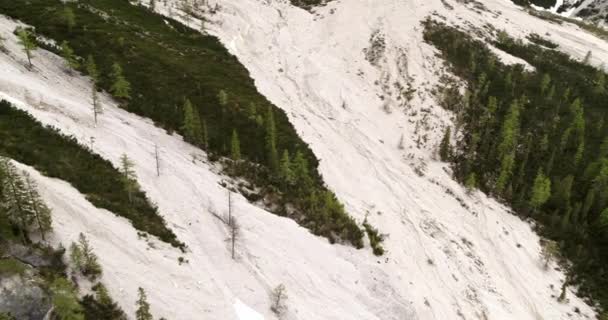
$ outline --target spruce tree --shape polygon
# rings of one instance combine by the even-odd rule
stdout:
[[[43,241],[45,240],[45,234],[52,229],[52,225],[51,210],[45,203],[42,199],[35,186],[35,183],[29,175],[24,171],[25,182],[27,190],[29,205],[31,206],[33,215],[34,221],[36,228],[40,234]]]
[[[22,48],[28,60],[28,65],[31,69],[33,66],[31,59],[32,59],[32,53],[37,47],[36,41],[35,41],[31,31],[20,27],[15,31],[18,37],[18,41]]]
[[[96,86],[99,81],[99,72],[96,64],[94,59],[92,55],[88,55],[87,58],[85,67],[87,73],[91,78],[93,82],[94,86]]]
[[[63,16],[64,22],[67,28],[69,33],[71,33],[76,24],[76,17],[74,11],[69,7],[65,7],[63,11]]]
[[[292,170],[292,165],[289,154],[288,150],[284,150],[280,161],[280,165],[279,169],[281,180],[287,185],[292,185],[294,182],[294,174]]]
[[[185,99],[183,108],[184,112],[184,118],[182,128],[186,141],[190,142],[197,145],[201,144],[203,139],[204,133],[201,122],[199,113],[197,109],[193,106],[189,99]]]
[[[309,172],[308,163],[302,152],[298,150],[296,153],[294,158],[292,162],[292,171],[296,182],[296,186],[301,190],[306,193],[312,188],[313,184],[312,178],[310,176]]]
[[[276,173],[278,169],[279,163],[277,148],[276,143],[276,127],[272,107],[268,106],[267,114],[266,119],[266,138],[265,140],[267,152],[267,162],[272,172]]]
[[[82,255],[81,271],[83,275],[88,277],[91,280],[95,280],[102,272],[101,266],[99,264],[97,255],[93,251],[88,240],[84,234],[80,232],[78,242],[78,246]]]
[[[123,75],[123,71],[121,67],[118,63],[114,63],[112,66],[111,78],[113,83],[111,86],[110,91],[116,98],[130,99],[130,94],[131,88],[130,84]]]
[[[137,306],[136,315],[136,320],[152,320],[153,318],[150,309],[150,305],[147,301],[147,297],[145,292],[143,288],[139,287],[138,290],[138,299],[136,302],[136,308]]]
[[[476,175],[474,172],[470,172],[472,173],[469,173],[465,181],[465,187],[467,191],[469,194],[477,187],[477,182]]]
[[[134,164],[125,153],[121,157],[120,162],[121,164],[120,169],[122,177],[123,186],[128,196],[129,202],[132,202],[132,193],[136,190],[137,186],[136,178],[136,174],[133,168]]]
[[[207,123],[205,119],[202,119],[202,145],[204,150],[208,151],[209,149],[209,141],[208,132]]]
[[[22,178],[18,173],[16,167],[6,159],[0,157],[0,164],[1,170],[4,174],[2,181],[3,199],[3,203],[0,204],[7,215],[8,221],[20,231],[23,243],[26,244],[29,239],[27,235],[27,230],[34,220],[34,214],[29,201],[25,183]]]
[[[238,162],[241,158],[240,144],[237,131],[233,129],[231,140],[231,159]]]
[[[227,106],[228,102],[228,94],[223,89],[219,91],[217,97],[219,104],[223,107]]]
[[[441,142],[439,151],[440,159],[443,161],[448,161],[450,158],[450,147],[451,131],[451,127],[448,127],[445,132],[443,138]]]
[[[551,183],[550,179],[543,174],[542,170],[539,170],[533,184],[532,193],[530,200],[530,204],[531,208],[535,211],[539,209],[549,198],[551,194]]]
[[[61,45],[61,55],[62,57],[66,62],[68,69],[69,72],[72,73],[72,70],[77,70],[75,69],[79,68],[80,64],[72,49],[70,47],[67,41],[63,41]]]
[[[496,183],[496,191],[500,194],[504,191],[507,184],[511,177],[513,170],[515,159],[515,152],[519,131],[519,123],[520,109],[518,101],[513,101],[503,123],[500,139],[500,143],[498,146],[498,157],[500,160],[500,167],[499,176]]]

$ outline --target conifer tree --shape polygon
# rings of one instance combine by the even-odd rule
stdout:
[[[534,181],[531,198],[530,201],[530,205],[534,211],[541,207],[549,198],[551,194],[551,183],[550,179],[543,174],[542,170],[539,171]]]
[[[130,202],[132,202],[132,195],[137,187],[136,176],[135,172],[133,168],[134,164],[129,158],[126,154],[123,154],[120,160],[121,164],[120,170],[122,175],[122,180],[124,189],[127,193]]]
[[[476,174],[474,172],[470,172],[472,173],[469,173],[465,181],[465,187],[468,193],[470,194],[477,186]]]
[[[52,219],[51,216],[51,209],[44,203],[35,187],[35,183],[28,174],[24,172],[25,181],[29,200],[29,205],[31,206],[34,220],[36,227],[40,234],[43,241],[45,240],[45,234],[51,230]]]
[[[228,102],[228,94],[223,89],[219,91],[217,96],[219,104],[223,107],[227,106]]]
[[[292,162],[292,171],[296,182],[296,186],[305,192],[309,191],[312,186],[313,182],[310,176],[309,172],[308,163],[302,152],[298,150],[296,153],[294,158]]]
[[[204,150],[208,151],[209,149],[209,141],[208,132],[207,123],[205,119],[203,119],[202,122],[202,145]]]
[[[7,50],[5,46],[5,40],[6,40],[0,33],[0,52],[2,52],[6,53],[7,51]]]
[[[513,170],[515,158],[515,150],[519,133],[519,105],[517,101],[513,101],[503,123],[498,151],[500,162],[500,171],[496,186],[496,190],[498,193],[502,193],[507,185],[507,183],[511,177]]]
[[[448,127],[445,132],[443,138],[441,142],[439,151],[440,159],[443,161],[448,161],[450,157],[450,147],[451,131],[451,127]]]
[[[72,73],[72,70],[77,70],[75,69],[79,68],[80,64],[72,49],[69,45],[67,41],[63,41],[61,45],[61,55],[66,62],[68,68],[68,72]]]
[[[9,222],[20,230],[23,242],[25,245],[28,241],[27,231],[29,226],[33,223],[34,215],[28,200],[28,196],[24,181],[19,175],[15,166],[6,159],[0,157],[0,163],[1,171],[5,174],[2,178],[3,203],[0,203],[7,215]]]
[[[64,22],[67,28],[69,33],[71,33],[76,24],[76,17],[74,12],[71,8],[66,6],[63,11],[63,16]]]
[[[38,47],[34,39],[32,33],[28,30],[23,28],[19,28],[15,31],[18,37],[18,41],[22,48],[28,60],[28,65],[31,69],[33,65],[32,62],[32,52]]]
[[[116,98],[130,99],[130,94],[131,88],[130,84],[123,75],[123,71],[121,67],[118,63],[114,63],[112,66],[111,78],[113,82],[110,91]]]
[[[138,290],[138,299],[136,302],[136,308],[137,306],[136,315],[136,320],[152,320],[153,318],[150,309],[150,305],[147,301],[147,297],[145,292],[143,288],[139,287]]]
[[[276,173],[278,169],[279,164],[278,153],[276,145],[276,129],[274,117],[272,107],[268,106],[267,114],[266,119],[266,141],[267,157],[268,164],[271,170]]]
[[[281,316],[286,311],[287,307],[285,303],[288,297],[286,293],[286,288],[284,284],[281,284],[275,288],[272,292],[271,297],[272,302],[271,309],[276,315]]]
[[[184,119],[182,127],[186,141],[199,145],[202,142],[204,133],[201,122],[199,113],[197,109],[193,106],[189,99],[186,99],[184,103]]]
[[[600,68],[596,73],[596,78],[594,82],[594,93],[597,95],[601,95],[605,94],[606,90],[606,75],[602,69],[604,68]]]
[[[88,55],[87,58],[85,67],[88,75],[90,76],[93,82],[94,86],[96,86],[99,80],[99,72],[96,64],[94,59],[92,55]]]
[[[234,161],[238,161],[241,159],[240,144],[237,131],[233,129],[231,140],[231,159]]]
[[[294,174],[292,170],[292,165],[289,154],[288,150],[284,150],[280,161],[280,166],[279,168],[280,172],[280,176],[283,182],[287,185],[292,185],[294,182]]]

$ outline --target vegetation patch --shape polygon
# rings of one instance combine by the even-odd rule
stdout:
[[[467,83],[467,89],[464,96],[451,94],[441,99],[456,115],[463,134],[457,149],[449,157],[454,164],[454,175],[469,187],[476,186],[512,206],[521,217],[536,219],[539,233],[555,242],[565,258],[572,263],[566,285],[578,285],[578,292],[608,307],[608,188],[608,111],[605,104],[608,99],[607,75],[584,61],[577,61],[558,51],[544,48],[534,43],[529,44],[510,38],[505,32],[501,32],[494,46],[512,55],[523,59],[535,67],[536,72],[528,72],[520,65],[505,65],[488,49],[487,45],[454,28],[427,20],[424,38],[438,48],[454,74]]]
[[[96,81],[96,86],[109,92],[129,111],[154,120],[156,124],[171,133],[176,131],[184,136],[185,140],[208,152],[210,160],[232,159],[226,173],[249,180],[252,190],[261,190],[259,194],[247,197],[268,200],[275,213],[292,217],[314,233],[328,238],[332,242],[348,242],[359,248],[363,246],[363,232],[356,222],[348,215],[333,193],[326,188],[317,170],[318,161],[308,146],[300,139],[284,112],[272,104],[258,92],[246,69],[221,44],[216,38],[188,28],[173,20],[152,12],[147,7],[132,5],[123,0],[88,0],[64,3],[58,0],[31,0],[25,5],[22,1],[0,0],[0,12],[34,26],[36,34],[52,39],[62,46],[53,46],[39,40],[39,45],[61,54],[72,68],[88,74]],[[305,5],[319,4],[319,1],[303,1]]]
[[[9,277],[15,275],[22,275],[26,270],[26,265],[19,261],[15,259],[11,258],[0,258],[0,277]]]
[[[107,161],[84,146],[80,145],[75,138],[62,135],[57,129],[44,126],[27,113],[17,109],[5,101],[0,101],[0,155],[6,156],[20,162],[34,167],[39,171],[47,176],[64,180],[70,183],[84,195],[95,206],[106,209],[130,220],[135,228],[149,233],[174,246],[183,248],[184,244],[178,241],[174,233],[166,227],[164,219],[160,216],[156,207],[152,205],[142,190],[136,189],[131,192],[131,200],[123,182],[123,175]]]

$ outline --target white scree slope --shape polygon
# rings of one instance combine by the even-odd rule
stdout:
[[[557,294],[563,275],[541,269],[538,240],[528,225],[508,214],[506,209],[480,194],[470,197],[442,170],[444,165],[430,162],[425,178],[417,176],[411,167],[431,158],[428,150],[440,136],[440,126],[448,121],[448,114],[436,108],[422,88],[405,116],[398,100],[390,98],[388,89],[374,86],[374,82],[385,83],[415,81],[416,85],[435,80],[433,50],[421,42],[420,16],[442,8],[441,2],[387,1],[351,1],[348,6],[335,3],[322,11],[337,9],[334,15],[316,19],[304,12],[279,2],[225,1],[219,18],[223,24],[212,29],[251,71],[261,92],[287,111],[293,123],[320,158],[324,178],[354,216],[360,219],[370,210],[370,220],[390,236],[387,240],[388,256],[376,259],[367,252],[340,246],[332,246],[285,219],[275,217],[239,199],[237,204],[245,231],[240,260],[232,263],[225,247],[226,230],[205,211],[210,204],[221,210],[227,205],[225,191],[217,185],[221,178],[205,163],[192,164],[190,153],[198,151],[152,126],[150,122],[117,109],[106,99],[106,112],[99,127],[93,128],[86,80],[67,77],[58,66],[62,62],[48,53],[38,53],[35,73],[26,72],[15,59],[0,55],[0,91],[45,123],[52,124],[88,143],[91,136],[95,136],[94,150],[115,163],[125,150],[136,162],[141,185],[158,205],[179,238],[190,246],[189,265],[177,266],[178,251],[167,248],[148,250],[121,240],[119,248],[128,243],[132,254],[114,258],[112,248],[100,251],[108,285],[125,309],[131,312],[137,286],[146,287],[157,315],[177,319],[223,319],[236,317],[232,306],[238,298],[270,319],[268,293],[273,286],[285,282],[290,296],[288,318],[295,319],[476,319],[567,319],[575,305],[588,315],[593,311],[573,296],[569,304],[558,304],[550,294]],[[381,29],[388,40],[387,52],[375,68],[365,61],[361,50],[368,46],[372,30]],[[105,224],[91,226],[86,214],[73,224],[72,236],[79,230],[90,232],[95,247],[110,246],[109,232],[93,232]],[[415,149],[415,122],[421,118],[425,108],[430,127],[439,131],[429,134],[428,148]],[[155,177],[152,153],[155,142],[161,147],[167,166],[161,179]],[[453,190],[469,209],[445,193],[446,188]],[[458,12],[483,21],[469,10],[456,5]],[[120,234],[136,234],[123,220]],[[4,20],[2,33],[8,33],[15,25]],[[14,56],[19,54],[12,37],[9,46]],[[55,215],[63,215],[61,208],[72,203],[56,205]],[[396,148],[403,132],[405,151]],[[98,210],[102,220],[111,220],[109,213]],[[524,14],[505,4],[511,15]],[[393,113],[385,114],[383,105]]]

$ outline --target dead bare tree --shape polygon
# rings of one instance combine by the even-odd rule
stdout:
[[[271,298],[272,304],[270,309],[277,315],[280,316],[287,310],[287,305],[286,307],[285,301],[288,297],[286,293],[286,288],[284,284],[280,284],[273,290],[271,294]]]
[[[160,164],[159,153],[159,149],[157,144],[155,144],[155,154],[156,166],[157,176],[160,176]]]
[[[240,228],[238,223],[235,217],[230,217],[229,220],[228,224],[230,233],[229,239],[231,243],[231,256],[234,261],[235,258],[235,249],[236,243],[240,237]]]
[[[229,190],[228,191],[228,222],[232,221],[231,220],[232,214],[232,203],[231,196],[232,192]]]

